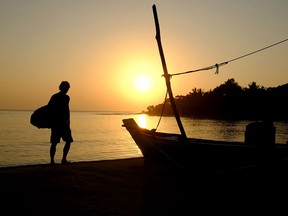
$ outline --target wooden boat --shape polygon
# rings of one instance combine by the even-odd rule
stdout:
[[[255,143],[235,142],[218,141],[192,138],[183,138],[183,136],[179,134],[164,133],[146,129],[139,127],[133,118],[128,119],[123,119],[123,125],[128,131],[146,159],[158,159],[170,162],[183,169],[198,171],[198,172],[207,173],[220,172],[235,169],[266,165],[285,161],[288,156],[288,146],[285,144],[261,143],[255,141]]]
[[[142,128],[138,126],[134,119],[123,119],[123,125],[128,131],[141,151],[145,158],[161,159],[172,163],[185,170],[192,170],[207,173],[219,172],[234,169],[240,169],[245,167],[258,166],[276,163],[280,161],[285,161],[288,156],[288,145],[282,144],[275,144],[275,129],[272,123],[252,124],[247,126],[245,142],[232,142],[209,140],[191,138],[187,138],[175,104],[170,83],[170,77],[167,70],[160,37],[160,31],[157,13],[155,4],[153,10],[156,29],[156,37],[164,71],[164,75],[172,109],[180,130],[181,134],[175,134],[158,132]]]

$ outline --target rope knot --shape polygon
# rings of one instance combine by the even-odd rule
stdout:
[[[219,65],[217,63],[215,64],[216,70],[215,74],[219,74]]]

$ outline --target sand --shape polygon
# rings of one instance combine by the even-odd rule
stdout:
[[[217,213],[230,212],[232,216],[240,211],[245,212],[255,210],[259,213],[259,209],[274,208],[274,214],[276,209],[272,203],[277,203],[277,210],[281,202],[286,202],[287,190],[286,183],[288,186],[286,171],[281,167],[275,171],[268,167],[257,169],[234,172],[209,176],[200,176],[192,172],[186,172],[171,164],[139,158],[106,161],[80,162],[63,165],[59,164],[53,165],[37,165],[6,168],[0,169],[1,212],[6,212],[0,215],[72,215],[166,215],[198,215],[210,212]]]

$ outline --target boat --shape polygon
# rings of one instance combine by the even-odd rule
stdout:
[[[192,138],[187,137],[179,115],[177,109],[173,96],[170,81],[170,76],[168,73],[165,60],[161,42],[159,23],[156,7],[154,4],[153,9],[156,31],[156,38],[162,63],[168,93],[172,109],[180,130],[181,134],[175,134],[158,132],[154,129],[151,130],[140,127],[133,118],[123,119],[123,125],[130,134],[138,147],[141,151],[145,159],[154,159],[171,163],[182,169],[209,175],[218,172],[222,172],[250,167],[268,166],[272,164],[278,164],[283,161],[287,161],[288,153],[288,144],[275,144],[275,128],[272,121],[254,122],[246,126],[245,137],[244,142],[233,142],[213,140]]]
[[[123,125],[130,134],[140,150],[145,159],[154,159],[163,161],[167,161],[175,165],[184,170],[192,170],[199,172],[209,174],[231,170],[267,165],[287,160],[288,155],[288,146],[285,144],[259,143],[259,141],[255,141],[255,143],[243,142],[232,142],[212,140],[192,138],[183,138],[182,134],[177,134],[158,132],[140,127],[133,118],[123,119]],[[264,137],[262,133],[262,138]]]

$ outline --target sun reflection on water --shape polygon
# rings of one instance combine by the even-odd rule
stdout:
[[[139,126],[142,128],[146,128],[147,126],[147,118],[146,114],[142,114],[138,116],[138,121],[137,121]]]

